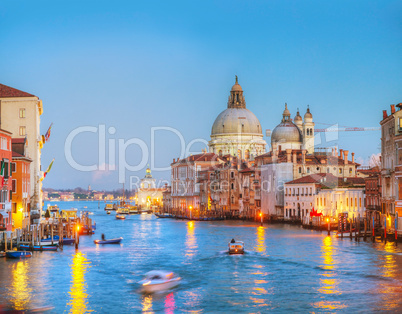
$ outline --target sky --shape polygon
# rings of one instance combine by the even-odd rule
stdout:
[[[383,109],[390,110],[390,104],[401,103],[402,69],[402,1],[239,1],[118,1],[61,1],[1,0],[0,5],[0,83],[34,94],[43,100],[44,112],[41,118],[42,134],[53,123],[51,137],[42,150],[42,171],[55,158],[54,167],[43,182],[44,187],[58,188],[91,187],[97,190],[120,188],[124,178],[128,187],[144,176],[147,165],[151,165],[154,177],[161,181],[170,179],[169,166],[173,159],[179,157],[183,147],[193,153],[200,152],[210,138],[211,127],[217,115],[227,107],[227,99],[236,74],[244,91],[247,106],[259,119],[263,129],[273,129],[281,120],[285,102],[294,118],[298,107],[303,117],[309,104],[317,129],[335,124],[351,127],[379,127]],[[355,152],[358,162],[367,163],[371,155],[380,153],[380,131],[339,132],[335,141],[341,148]]]

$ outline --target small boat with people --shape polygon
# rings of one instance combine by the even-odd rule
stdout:
[[[116,214],[116,219],[123,220],[127,219],[126,218],[126,217],[127,216],[123,215]]]
[[[110,215],[112,213],[109,211],[107,211],[107,215]]]
[[[57,245],[44,245],[46,246],[38,245],[33,246],[29,245],[21,244],[20,246],[20,250],[27,251],[57,251],[58,247]]]
[[[166,290],[170,289],[180,284],[181,278],[172,272],[165,271],[161,270],[153,270],[145,274],[143,279],[139,283],[141,287],[144,292],[154,292]]]
[[[244,254],[244,242],[238,241],[236,241],[233,239],[229,242],[228,247],[228,252],[230,255],[239,254]]]
[[[26,258],[32,257],[32,253],[28,251],[15,251],[11,250],[6,252],[6,257],[9,258],[17,259]]]
[[[104,234],[102,234],[101,239],[102,240],[94,240],[94,243],[97,244],[120,244],[123,238],[122,237],[111,239],[106,239]]]

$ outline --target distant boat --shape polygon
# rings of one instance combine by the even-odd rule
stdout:
[[[244,243],[240,241],[236,241],[232,240],[228,245],[229,248],[228,253],[232,255],[233,254],[244,254]]]
[[[171,214],[167,213],[157,214],[155,212],[155,216],[157,216],[159,218],[173,218],[175,217]]]
[[[106,204],[104,210],[107,211],[111,211],[116,209],[114,207],[113,204]]]
[[[106,240],[94,240],[94,243],[97,244],[120,244],[120,242],[121,242],[123,238],[121,237],[119,238],[112,239]]]
[[[120,215],[116,214],[116,219],[118,219],[123,220],[127,218],[123,215]]]
[[[33,251],[57,251],[58,247],[57,245],[50,245],[40,246],[37,245],[33,246]],[[31,246],[29,245],[20,245],[20,249],[24,251],[26,251],[31,250]]]
[[[6,257],[9,258],[19,259],[22,258],[27,258],[32,256],[32,254],[31,252],[23,251],[7,251],[6,253]]]

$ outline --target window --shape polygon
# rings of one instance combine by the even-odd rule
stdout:
[[[300,174],[301,172],[302,174],[302,168],[300,166],[298,170]]]
[[[361,209],[362,204],[361,206],[361,198],[359,198],[359,206]]]
[[[231,183],[231,189],[234,189],[234,185],[235,184]]]
[[[310,173],[310,169],[311,168],[307,167],[307,173]]]
[[[350,199],[346,198],[346,206],[349,206],[348,201]]]
[[[342,168],[339,168],[339,174],[342,174]]]
[[[10,167],[8,159],[3,159],[1,163],[1,167],[4,167],[3,173],[4,175],[4,179],[7,179],[9,176],[9,171],[11,170]]]
[[[26,127],[24,126],[20,126],[19,129],[19,136],[25,136],[26,134]]]
[[[324,197],[324,206],[326,206],[326,199]]]
[[[352,209],[353,207],[353,199],[351,196],[350,201],[350,205]]]
[[[19,117],[21,118],[25,118],[26,116],[26,112],[25,108],[20,108],[19,111]]]
[[[355,207],[357,207],[357,197],[355,197]]]
[[[16,171],[16,163],[14,162],[12,163],[11,164],[11,173],[17,172]]]
[[[13,179],[12,182],[12,193],[16,193],[16,179]]]
[[[330,173],[330,169],[331,168],[327,167],[327,173]]]
[[[349,168],[349,174],[352,174],[352,170],[353,172],[352,168]]]
[[[231,172],[231,178],[234,178],[234,172]]]

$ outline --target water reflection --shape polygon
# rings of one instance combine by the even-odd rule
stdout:
[[[325,271],[321,274],[320,281],[320,288],[317,290],[326,297],[330,297],[332,295],[340,295],[343,293],[338,289],[339,282],[336,271],[336,262],[334,259],[334,250],[333,241],[332,237],[328,236],[323,239],[323,243],[321,247],[322,267]],[[315,303],[314,306],[319,308],[328,310],[341,309],[345,308],[347,306],[338,301],[325,300]]]
[[[28,261],[19,261],[12,266],[12,283],[9,290],[10,296],[10,300],[15,310],[23,310],[27,309],[31,298],[32,288],[30,288],[28,283],[29,267]]]
[[[387,280],[380,284],[378,291],[380,293],[382,300],[380,307],[387,310],[395,310],[399,306],[398,301],[398,297],[401,293],[401,289],[399,285],[396,285],[394,281]],[[394,243],[388,242],[383,246],[385,253],[381,260],[382,262],[382,273],[384,277],[389,278],[396,278],[397,274],[398,267],[396,259],[396,255],[397,251]]]
[[[260,253],[264,253],[266,252],[265,235],[265,229],[263,226],[259,226],[256,231],[257,239],[257,243],[255,249],[256,251]]]
[[[152,295],[143,295],[142,300],[142,311],[145,313],[153,313],[152,306]]]
[[[185,243],[186,249],[185,255],[186,257],[190,257],[194,256],[198,247],[197,245],[196,238],[194,233],[195,229],[195,226],[193,221],[188,221],[187,224],[187,231]]]
[[[69,313],[87,313],[92,311],[87,308],[88,304],[87,284],[85,280],[85,274],[90,266],[89,267],[90,263],[86,257],[86,255],[79,251],[77,251],[74,256],[72,261],[71,270],[72,278],[69,295],[70,295],[70,300],[68,304],[71,308]]]
[[[175,303],[174,296],[173,292],[167,295],[165,301],[165,313],[169,314],[173,314],[175,309]]]

